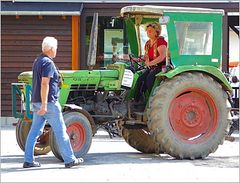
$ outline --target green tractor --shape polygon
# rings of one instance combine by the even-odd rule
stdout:
[[[94,15],[88,59],[89,70],[60,70],[64,79],[60,94],[60,102],[63,108],[63,115],[74,152],[77,157],[84,156],[91,146],[92,138],[100,127],[108,131],[111,136],[121,135],[130,146],[143,153],[166,153],[178,159],[193,159],[204,158],[215,151],[224,140],[229,124],[228,116],[230,109],[228,101],[228,94],[233,90],[221,70],[222,40],[222,18],[224,14],[223,10],[153,6],[128,6],[121,9],[121,16],[124,20],[131,52],[129,60],[119,60],[99,70],[92,70],[96,59],[97,16]],[[143,27],[150,22],[159,22],[162,26],[164,36],[168,42],[168,55],[166,69],[157,74],[153,88],[144,94],[147,103],[144,107],[136,109],[133,105],[136,91],[136,83],[144,68],[144,64],[136,63],[133,57],[140,58],[144,53],[144,42],[147,38]],[[13,116],[19,119],[16,130],[17,141],[21,149],[24,150],[26,138],[31,125],[32,114],[31,109],[31,94],[32,72],[23,72],[18,77],[19,83],[12,83]],[[50,125],[47,124],[35,147],[35,154],[46,154],[51,150],[57,158],[62,159],[53,133]],[[21,111],[16,107],[21,105]]]

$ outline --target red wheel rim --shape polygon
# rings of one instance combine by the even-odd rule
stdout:
[[[218,110],[214,101],[213,97],[208,93],[200,89],[196,88],[190,88],[181,92],[175,96],[170,105],[169,111],[168,111],[170,123],[173,130],[176,135],[182,140],[188,143],[193,144],[197,144],[202,142],[208,139],[212,135],[213,135],[217,127],[218,123]]]
[[[73,151],[75,152],[80,151],[83,146],[85,143],[86,138],[85,135],[85,130],[84,126],[80,123],[76,121],[77,122],[74,122],[70,125],[67,127],[67,132],[69,136]]]

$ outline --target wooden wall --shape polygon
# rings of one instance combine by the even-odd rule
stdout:
[[[37,55],[41,54],[41,45],[42,39],[46,36],[53,36],[58,39],[58,51],[56,59],[55,57],[55,62],[59,69],[71,69],[72,63],[72,53],[71,48],[72,40],[71,24],[72,24],[70,15],[66,17],[60,16],[2,16],[1,19],[1,76],[1,116],[5,116],[8,117],[12,116],[11,109],[11,83],[17,82],[17,77],[20,73],[24,71],[28,71],[32,69],[32,64]]]

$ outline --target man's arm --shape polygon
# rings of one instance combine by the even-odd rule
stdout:
[[[36,113],[39,115],[44,115],[47,111],[48,95],[49,91],[49,87],[50,77],[42,77],[41,84],[41,107],[39,111]]]

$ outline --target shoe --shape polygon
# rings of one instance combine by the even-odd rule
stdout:
[[[77,158],[75,161],[68,163],[65,164],[65,168],[70,168],[74,166],[77,166],[84,162],[85,161],[81,158]]]
[[[25,162],[24,161],[23,168],[39,167],[41,166],[39,162],[35,162],[35,161],[31,163]]]

